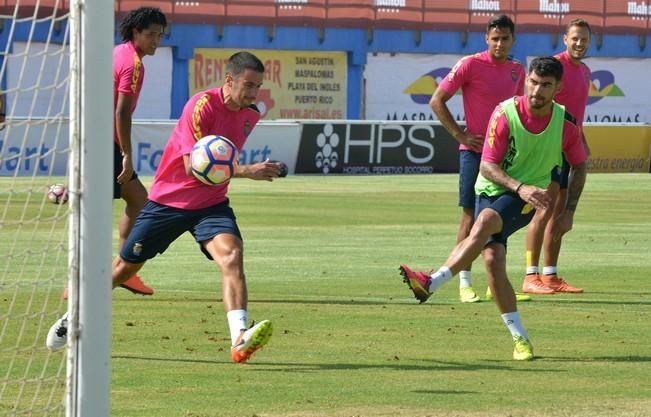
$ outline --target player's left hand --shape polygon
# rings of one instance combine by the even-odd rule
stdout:
[[[243,168],[242,176],[255,180],[260,180],[273,181],[273,179],[280,176],[280,166],[276,163],[267,159],[265,161],[240,167]]]
[[[547,210],[551,205],[552,198],[548,190],[540,188],[535,186],[523,184],[518,191],[518,194],[522,200],[532,205],[537,209],[542,210]]]

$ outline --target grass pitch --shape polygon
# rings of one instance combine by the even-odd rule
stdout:
[[[230,196],[245,240],[245,266],[249,288],[249,318],[273,320],[275,331],[270,344],[242,366],[230,363],[228,328],[221,301],[219,271],[203,257],[190,235],[184,236],[142,270],[143,279],[157,290],[153,297],[138,297],[118,288],[113,294],[112,415],[136,417],[305,416],[651,416],[651,359],[648,323],[651,306],[648,273],[651,266],[651,177],[647,174],[591,175],[577,211],[574,230],[565,238],[559,269],[572,284],[586,288],[585,294],[540,296],[518,306],[535,347],[536,360],[525,363],[511,361],[512,343],[493,303],[459,304],[456,277],[424,305],[417,304],[396,270],[401,261],[422,269],[441,266],[454,244],[458,219],[456,175],[362,177],[290,177],[269,183],[233,180]],[[524,269],[524,230],[509,239],[508,272],[515,287],[520,287]],[[486,287],[483,266],[480,260],[474,266],[474,285],[482,295]],[[0,414],[6,409],[6,397],[1,397]],[[116,219],[122,207],[116,202]]]

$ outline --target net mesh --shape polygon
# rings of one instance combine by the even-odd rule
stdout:
[[[49,353],[44,343],[49,326],[68,308],[62,297],[68,266],[68,205],[53,203],[57,196],[47,194],[51,184],[68,184],[68,125],[69,53],[68,12],[63,1],[17,1],[11,6],[0,6],[0,115],[0,150],[0,415],[15,416],[64,416],[66,369],[65,353]]]

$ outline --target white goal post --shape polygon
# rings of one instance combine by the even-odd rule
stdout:
[[[110,410],[111,286],[110,282],[111,258],[112,181],[113,163],[112,157],[113,135],[112,52],[113,48],[114,16],[113,2],[98,0],[73,0],[70,4],[71,41],[70,136],[71,150],[70,183],[72,212],[79,212],[78,217],[71,213],[70,219],[69,318],[67,400],[67,417],[109,417]]]

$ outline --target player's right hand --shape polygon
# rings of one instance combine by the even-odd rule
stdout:
[[[124,184],[128,182],[132,178],[134,171],[132,161],[130,156],[124,154],[122,161],[122,172],[118,175],[117,180],[118,184]]]
[[[480,135],[472,135],[467,133],[463,133],[465,134],[459,136],[458,139],[459,142],[467,146],[476,152],[482,152],[484,138]]]

